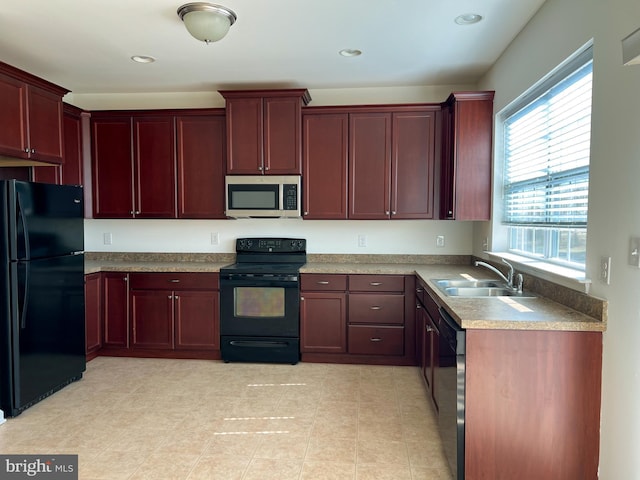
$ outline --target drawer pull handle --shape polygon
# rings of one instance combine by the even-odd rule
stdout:
[[[370,338],[370,341],[373,342],[381,342],[382,340],[383,339],[376,337]]]
[[[380,306],[374,306],[376,305],[372,306],[369,308],[372,310],[380,310],[383,308]]]
[[[178,279],[172,279],[171,278],[170,283],[180,283],[180,280]]]
[[[329,285],[330,282],[328,281],[317,281],[317,284],[322,285]]]
[[[382,285],[382,282],[370,282],[370,285],[373,286],[378,286]]]

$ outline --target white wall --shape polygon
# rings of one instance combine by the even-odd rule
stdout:
[[[604,339],[600,471],[600,479],[609,480],[640,478],[640,407],[640,347],[640,269],[627,265],[627,253],[630,235],[640,236],[640,216],[635,209],[640,203],[640,66],[622,67],[621,39],[640,26],[640,3],[636,0],[547,0],[538,13],[508,48],[480,84],[481,89],[496,89],[495,107],[497,112],[590,39],[594,38],[594,68],[591,167],[587,259],[587,276],[594,279],[590,293],[609,300],[609,320]],[[606,285],[598,280],[600,256],[612,256],[611,285]],[[475,238],[485,235],[491,228],[487,223],[475,225]]]
[[[395,220],[389,221],[303,221],[299,219],[279,220],[271,219],[237,220],[98,220],[88,219],[85,224],[85,247],[86,251],[115,252],[234,252],[234,239],[243,236],[289,236],[307,238],[309,253],[391,254],[470,254],[473,225],[468,222]],[[451,91],[475,89],[469,85],[443,85],[416,87],[310,90],[312,101],[309,106],[334,105],[419,103],[436,103],[445,101]],[[68,95],[64,100],[87,110],[224,107],[224,101],[217,92],[197,92],[199,93]],[[367,235],[367,247],[358,247],[358,235]],[[445,247],[436,247],[436,235],[445,235]],[[219,245],[211,245],[211,233],[219,233]],[[104,241],[104,233],[111,234],[112,244],[106,245]]]
[[[85,247],[86,251],[109,252],[171,252],[230,253],[235,251],[235,239],[239,237],[272,236],[306,238],[308,253],[363,254],[406,254],[439,255],[469,254],[471,250],[472,222],[399,220],[379,221],[316,221],[296,219],[186,220],[87,220],[85,222]],[[444,235],[445,247],[436,247],[436,235]],[[366,236],[366,247],[358,246],[358,235]],[[111,234],[112,245],[105,245],[104,234]],[[212,245],[211,238],[217,232],[220,244]]]

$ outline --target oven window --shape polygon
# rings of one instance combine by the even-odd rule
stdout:
[[[236,287],[234,291],[235,300],[234,317],[285,317],[285,289],[281,287]]]

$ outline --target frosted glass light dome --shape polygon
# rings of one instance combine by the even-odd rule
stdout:
[[[236,22],[237,17],[234,12],[227,8],[219,5],[201,2],[182,5],[177,12],[179,16],[183,21],[190,34],[195,38],[206,43],[215,42],[223,38],[228,32],[232,24]]]

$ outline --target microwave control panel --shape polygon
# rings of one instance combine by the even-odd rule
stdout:
[[[298,199],[297,184],[283,184],[283,210],[298,210]]]

